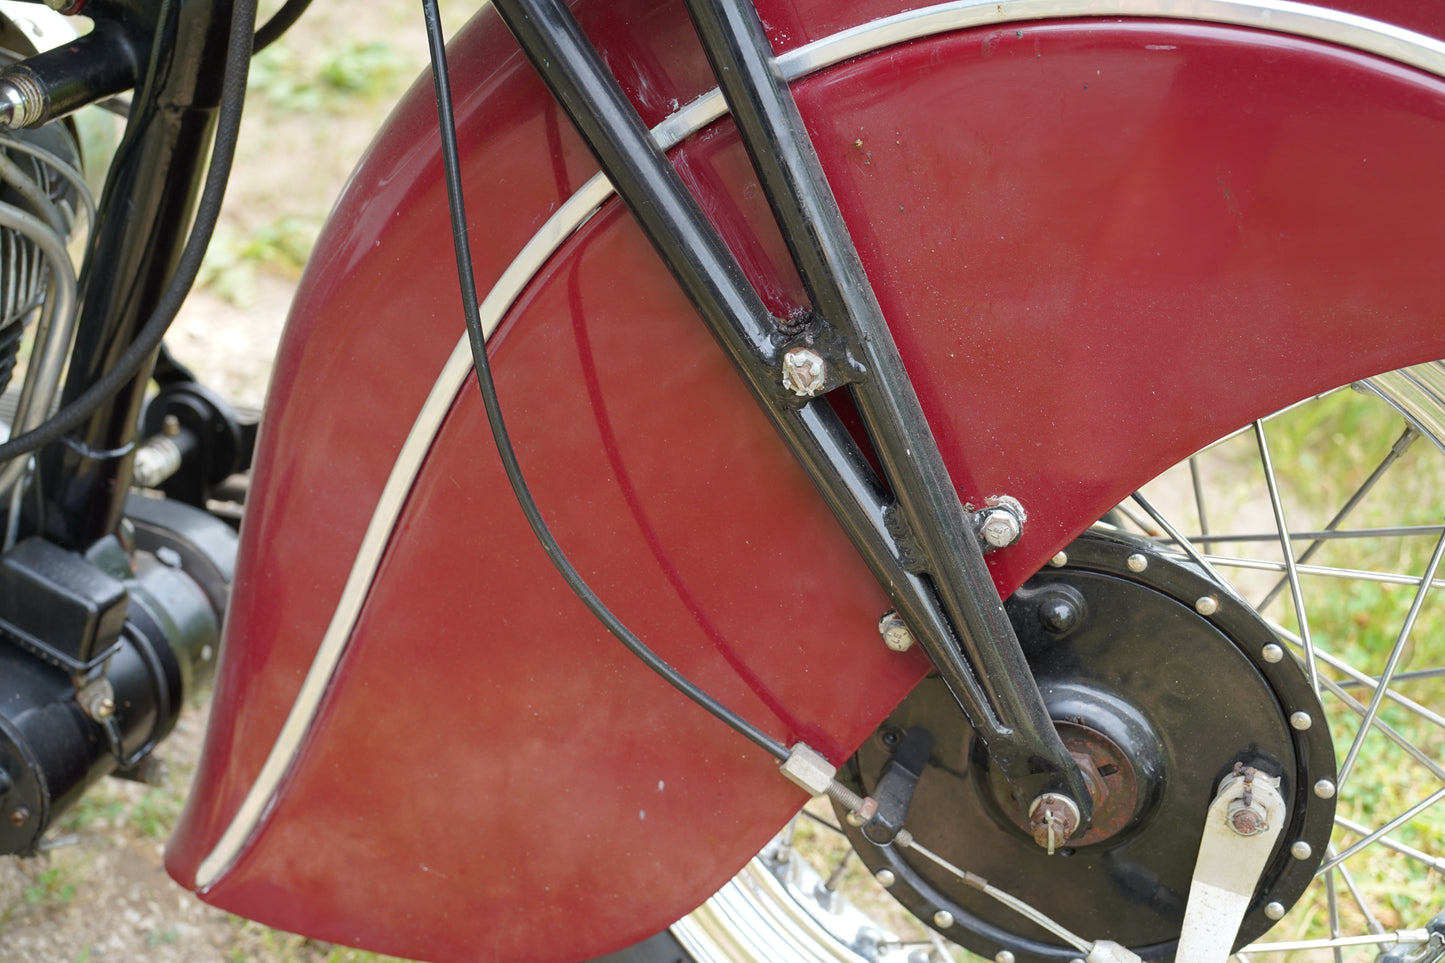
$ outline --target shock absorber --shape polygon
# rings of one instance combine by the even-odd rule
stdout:
[[[68,551],[38,538],[25,539],[0,558],[0,766],[0,853],[33,853],[47,826],[92,783],[108,773],[134,774],[173,726],[188,693],[206,680],[214,664],[234,556],[235,535],[227,525],[187,505],[132,496],[121,535],[105,537],[84,553]]]

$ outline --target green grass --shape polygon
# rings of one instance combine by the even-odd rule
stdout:
[[[249,81],[249,96],[263,98],[273,109],[294,113],[338,113],[394,95],[400,84],[411,79],[411,63],[394,46],[382,40],[350,39],[336,45],[304,48],[283,44],[274,45],[257,56],[252,64]]]

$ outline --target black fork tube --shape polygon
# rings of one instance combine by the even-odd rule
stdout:
[[[1064,791],[1078,803],[1086,830],[1092,803],[1081,773],[1055,730],[971,528],[799,112],[751,0],[685,0],[758,177],[816,311],[844,335],[868,372],[849,386],[900,511],[975,673],[958,658],[951,641],[923,634],[917,638],[960,703],[969,675],[977,675],[997,716],[1016,731],[1016,737],[990,746],[991,756],[1015,786],[1031,783],[1029,800],[1046,791]]]
[[[916,573],[908,552],[888,526],[893,497],[879,483],[825,401],[801,404],[780,389],[779,364],[782,332],[564,5],[557,0],[492,0],[496,8],[571,119],[662,258],[721,343],[918,638],[923,639],[936,663],[942,662],[954,694],[1025,802],[1043,792],[1063,792],[1076,799],[1087,827],[1090,801],[1077,768],[1053,729],[982,560],[975,538],[934,447],[932,473],[920,474],[899,451],[933,441],[890,339],[878,349],[885,354],[872,378],[881,384],[869,398],[877,435],[884,437],[893,464],[885,463],[899,484],[934,488],[911,492],[907,519],[914,529],[936,526],[933,541],[915,543],[914,548],[946,543],[926,566],[933,580]],[[800,268],[820,308],[850,301],[838,289],[865,281],[860,267],[838,279],[834,259],[800,254]],[[940,580],[950,583],[946,599],[990,676],[987,690],[963,657],[934,587]],[[751,132],[764,152],[780,149],[789,121],[775,117]],[[855,352],[860,341],[850,308],[834,319]],[[791,194],[812,190],[803,182],[770,179],[769,188]],[[810,211],[782,223],[785,234],[809,230]],[[833,243],[839,231],[855,266],[857,260],[834,205]],[[958,559],[968,551],[971,546],[976,565]]]
[[[232,9],[231,0],[168,0],[158,4],[92,0],[85,12],[97,18],[114,17],[146,35],[150,57],[133,98],[129,122],[108,177],[82,283],[80,323],[61,401],[67,404],[110,368],[151,314],[177,264],[204,175],[215,123]],[[149,374],[148,364],[134,381],[95,411],[81,427],[39,455],[42,516],[39,527],[47,538],[77,550],[116,530],[129,484],[137,420]],[[136,27],[137,18],[151,18],[143,27]]]

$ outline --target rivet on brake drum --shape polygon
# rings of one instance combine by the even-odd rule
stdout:
[[[1218,609],[1218,600],[1212,596],[1203,596],[1196,600],[1194,607],[1197,613],[1203,616],[1210,616],[1216,613]]]
[[[1264,913],[1267,918],[1278,921],[1283,918],[1286,912],[1286,908],[1280,903],[1276,901],[1270,901],[1264,908]]]
[[[1284,657],[1284,650],[1281,646],[1271,643],[1264,646],[1261,652],[1261,656],[1265,662],[1272,664],[1280,663]]]
[[[952,927],[955,921],[953,916],[948,910],[939,910],[933,916],[933,921],[936,927],[940,929],[946,929]]]

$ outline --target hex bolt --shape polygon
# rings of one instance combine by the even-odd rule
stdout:
[[[1301,711],[1296,711],[1290,715],[1289,720],[1291,727],[1298,731],[1307,731],[1312,725],[1312,718],[1308,713]]]
[[[1333,798],[1337,790],[1336,784],[1332,781],[1327,779],[1320,779],[1314,784],[1313,791],[1318,798],[1325,799]]]
[[[1004,548],[1017,542],[1022,532],[1020,521],[1013,511],[1000,507],[988,511],[981,527],[981,533],[986,543],[993,548]]]
[[[1007,950],[1001,950],[994,957],[995,963],[1015,963],[1015,957],[1013,953]]]
[[[1273,643],[1264,646],[1261,652],[1261,656],[1264,661],[1271,664],[1275,664],[1282,661],[1285,653],[1282,647]]]
[[[1300,840],[1293,843],[1290,847],[1290,852],[1292,857],[1298,860],[1308,860],[1312,855],[1312,848],[1309,843],[1303,840]]]
[[[1212,596],[1202,596],[1195,601],[1195,611],[1202,616],[1210,616],[1216,613],[1218,609],[1218,599]]]
[[[1148,568],[1148,560],[1146,556],[1140,553],[1136,553],[1129,556],[1126,561],[1127,568],[1134,573],[1142,573]]]
[[[948,910],[939,910],[933,914],[933,922],[936,927],[940,929],[947,929],[953,926],[955,921],[953,915]]]
[[[913,646],[915,641],[908,627],[902,618],[896,611],[890,610],[880,620],[878,626],[879,633],[888,648],[896,652],[906,652]]]
[[[1271,901],[1264,906],[1264,913],[1267,918],[1277,921],[1283,918],[1286,912],[1286,908],[1280,903],[1276,901]]]
[[[896,874],[891,870],[885,868],[877,871],[875,878],[879,884],[886,888],[893,886],[896,882]]]
[[[823,358],[813,350],[796,346],[785,353],[782,365],[782,382],[784,387],[799,397],[812,397],[826,385],[826,365]]]

